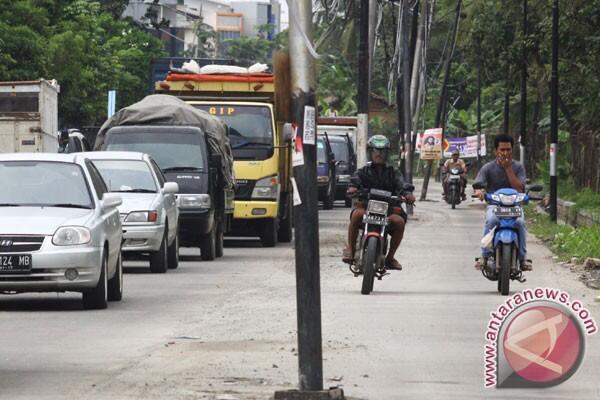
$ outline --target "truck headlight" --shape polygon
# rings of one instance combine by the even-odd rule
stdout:
[[[277,199],[279,192],[279,180],[277,175],[264,178],[257,181],[252,193],[251,197],[258,199]]]
[[[329,181],[329,176],[317,176],[317,182],[320,183],[328,183]]]
[[[349,175],[338,175],[337,177],[337,181],[340,183],[349,183],[351,180],[351,176]]]
[[[178,194],[177,197],[177,206],[180,208],[211,208],[211,200],[209,194]]]
[[[89,243],[91,239],[91,234],[90,230],[84,227],[72,226],[58,228],[54,234],[52,239],[52,243],[57,246],[62,246],[79,245]]]
[[[156,222],[158,218],[158,213],[154,210],[152,211],[137,211],[129,213],[125,218],[124,222],[130,223],[147,222]]]

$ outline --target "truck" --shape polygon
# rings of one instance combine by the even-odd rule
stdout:
[[[176,199],[179,210],[179,235],[181,245],[187,247],[199,247],[202,260],[211,261],[223,255],[223,236],[229,229],[233,212],[234,183],[233,172],[233,159],[226,126],[218,119],[172,96],[160,95],[149,95],[140,101],[118,111],[102,125],[96,138],[94,149],[108,151],[135,151],[149,154],[157,164],[156,168],[167,180],[178,183],[179,189]]]
[[[245,74],[186,74],[170,73],[165,80],[156,82],[155,92],[176,96],[195,107],[221,119],[228,127],[233,153],[236,184],[233,221],[231,233],[236,236],[258,236],[263,247],[273,247],[279,242],[290,242],[292,238],[292,187],[290,178],[292,170],[291,162],[292,148],[291,144],[292,130],[289,121],[289,71],[281,67],[278,72],[277,64],[290,65],[286,62],[275,63],[275,73]]]
[[[40,79],[33,81],[0,82],[0,152],[10,153],[15,152],[58,152],[58,94],[61,88],[56,81]]]

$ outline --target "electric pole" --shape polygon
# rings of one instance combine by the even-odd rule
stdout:
[[[559,0],[553,0],[552,13],[552,64],[551,87],[551,142],[549,151],[550,161],[550,216],[552,221],[557,222],[557,177],[556,173],[558,132],[558,104],[559,98],[558,65],[559,23]]]
[[[359,168],[365,165],[367,160],[366,148],[368,133],[369,86],[369,0],[360,0],[359,32],[358,67],[357,98],[358,117],[357,138],[357,163]]]
[[[528,24],[528,4],[527,0],[523,0],[523,32],[521,78],[521,119],[520,146],[520,161],[524,168],[526,164],[527,134],[527,77],[528,73],[527,68],[527,46]]]

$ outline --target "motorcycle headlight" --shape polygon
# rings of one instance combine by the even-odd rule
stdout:
[[[451,173],[456,175],[457,174],[459,173],[459,169],[457,168],[452,168],[451,171]]]
[[[368,203],[368,212],[378,214],[387,215],[388,206],[389,206],[387,202],[376,201],[371,199]]]
[[[500,194],[499,197],[499,199],[502,205],[507,206],[512,206],[515,204],[517,197],[516,195],[510,195]]]
[[[124,221],[128,223],[151,222],[156,222],[158,218],[157,211],[136,211],[128,214]]]
[[[252,193],[252,198],[261,199],[275,199],[278,197],[279,189],[279,180],[277,175],[261,179],[257,181]]]
[[[516,196],[516,203],[520,203],[524,201],[526,198],[527,197],[526,194],[521,193]]]
[[[89,243],[91,239],[91,233],[89,229],[82,227],[73,226],[71,227],[62,227],[58,229],[54,234],[52,239],[52,243],[57,246],[62,246],[79,245]]]
[[[491,196],[492,200],[496,202],[500,202],[500,198],[499,195],[493,194],[491,194]]]
[[[337,178],[338,182],[343,183],[349,183],[351,180],[351,176],[349,175],[338,175]]]
[[[329,181],[329,176],[317,176],[317,182],[320,183],[328,183]]]
[[[178,194],[177,197],[177,206],[180,208],[211,208],[211,200],[209,194]]]

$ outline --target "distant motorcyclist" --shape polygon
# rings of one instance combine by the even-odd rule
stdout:
[[[496,160],[487,163],[480,169],[474,182],[483,184],[486,188],[487,192],[492,193],[500,189],[507,188],[512,188],[520,192],[524,192],[526,178],[525,169],[521,163],[513,160],[513,150],[514,140],[510,135],[502,134],[495,137],[495,144]],[[520,216],[517,220],[516,226],[519,231],[519,257],[520,267],[522,271],[527,271],[532,269],[531,265],[528,261],[526,257],[527,252],[526,247],[526,230],[524,216]],[[498,223],[497,218],[494,212],[495,206],[488,205],[486,211],[484,230],[484,237]],[[481,248],[482,259],[479,259],[475,266],[478,270],[484,267],[487,263],[488,258],[494,256],[489,249]],[[484,200],[485,192],[481,190],[476,190],[475,195],[482,201]]]
[[[376,189],[388,191],[397,196],[403,196],[408,204],[414,203],[415,197],[404,189],[405,185],[402,175],[391,166],[386,165],[388,154],[391,148],[390,142],[384,135],[375,135],[368,140],[367,149],[370,162],[362,168],[357,170],[352,178],[347,193],[351,195],[362,189]],[[387,269],[401,270],[401,266],[394,256],[402,240],[407,219],[407,215],[402,210],[402,214],[392,214],[389,218],[391,240],[385,263]],[[348,230],[348,243],[343,255],[343,262],[348,263],[354,263],[355,248],[360,226],[365,212],[365,204],[361,201],[357,201],[355,207],[351,212]]]
[[[442,168],[442,174],[444,174],[443,181],[443,196],[445,200],[447,195],[448,189],[448,177],[447,173],[454,168],[458,168],[462,170],[461,177],[461,196],[463,201],[466,200],[465,188],[466,188],[467,181],[466,177],[467,169],[465,162],[461,159],[460,159],[460,152],[456,149],[451,153],[451,158],[447,160],[444,164]]]

